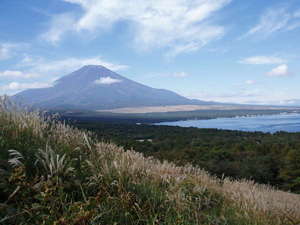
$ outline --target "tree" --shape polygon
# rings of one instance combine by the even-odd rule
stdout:
[[[280,173],[280,178],[281,178],[288,183],[287,188],[294,192],[300,193],[300,149],[291,149],[287,154],[284,161],[284,165]]]

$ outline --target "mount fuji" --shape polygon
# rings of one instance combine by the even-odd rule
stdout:
[[[43,109],[76,110],[98,110],[113,109],[125,107],[167,106],[176,105],[208,105],[213,103],[210,102],[189,99],[168,90],[152,88],[126,78],[102,66],[96,65],[87,65],[55,81],[52,87],[33,89],[29,89],[21,92],[13,96],[13,99],[24,104]]]

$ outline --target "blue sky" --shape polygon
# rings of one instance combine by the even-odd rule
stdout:
[[[247,1],[237,0],[68,0],[25,0],[1,0],[0,7],[0,94],[13,94],[28,88],[37,88],[50,86],[58,78],[87,64],[101,64],[131,79],[153,87],[172,90],[187,97],[225,102],[268,104],[289,104],[300,98],[299,86],[300,82],[300,0],[270,0],[266,1],[256,0]]]

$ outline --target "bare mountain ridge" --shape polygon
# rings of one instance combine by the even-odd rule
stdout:
[[[124,77],[102,66],[88,65],[57,80],[52,87],[36,89],[31,89],[23,91],[13,96],[13,99],[32,106],[45,109],[60,109],[93,110],[98,110],[113,109],[127,107],[167,106],[174,105],[206,105],[215,104],[215,103],[197,100],[192,100],[179,95],[174,92],[162,89],[155,89],[131,80]]]

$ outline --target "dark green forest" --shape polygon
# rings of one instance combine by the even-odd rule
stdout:
[[[147,156],[153,156],[161,160],[166,160],[174,162],[179,165],[184,165],[188,163],[205,169],[211,173],[220,177],[224,176],[228,176],[239,179],[250,179],[262,184],[270,184],[283,190],[291,191],[296,193],[300,193],[300,133],[276,132],[278,133],[246,132],[211,129],[188,128],[165,126],[156,126],[143,124],[139,125],[128,123],[110,123],[98,121],[80,121],[77,117],[77,122],[70,122],[74,125],[80,128],[94,131],[103,140],[107,142],[113,142],[123,147],[127,150],[132,149],[136,151],[141,152]]]

